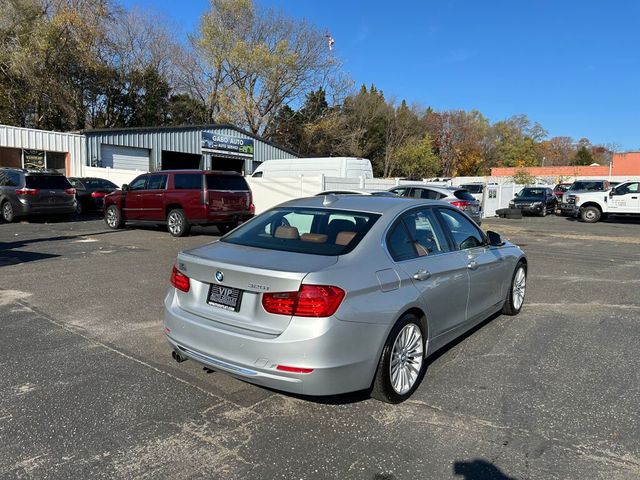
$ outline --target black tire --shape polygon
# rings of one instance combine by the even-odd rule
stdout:
[[[235,228],[238,224],[236,223],[224,223],[226,224],[221,224],[217,225],[218,230],[221,235],[224,235]]]
[[[392,329],[386,342],[383,348],[371,389],[371,397],[383,402],[394,404],[400,403],[408,399],[420,385],[426,369],[426,362],[424,357],[426,344],[425,343],[426,335],[422,328],[419,318],[412,314],[404,314],[397,322]],[[395,343],[403,329],[410,326],[416,327],[420,334],[420,354],[421,362],[417,375],[410,388],[405,392],[399,393],[394,387],[392,382],[391,365],[391,361]],[[413,364],[408,361],[409,356],[404,359],[409,363]]]
[[[518,314],[521,310],[523,305],[526,292],[526,287],[527,269],[526,264],[521,260],[517,265],[513,272],[512,279],[502,311],[502,314],[513,316]],[[524,274],[524,283],[522,286],[522,300],[519,306],[514,301],[514,290],[516,287],[516,278],[520,270],[522,270]]]
[[[8,223],[12,223],[15,219],[15,213],[12,205],[7,199],[2,205],[2,217],[4,221]]]
[[[172,209],[167,216],[167,229],[172,236],[177,237],[182,237],[188,235],[190,229],[190,225],[182,209]]]
[[[599,221],[601,217],[602,213],[600,209],[594,206],[588,206],[581,209],[579,215],[581,220],[586,223],[595,223]]]
[[[544,205],[542,210],[540,214],[541,217],[546,217],[547,213],[547,209],[546,205]]]
[[[76,213],[77,215],[81,215],[84,213],[84,209],[82,203],[78,200],[76,200],[77,204],[76,209]]]
[[[108,227],[112,229],[119,229],[124,226],[124,222],[121,211],[116,205],[110,205],[105,211],[105,221]]]

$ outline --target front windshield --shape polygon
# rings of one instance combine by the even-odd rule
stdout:
[[[601,191],[603,188],[603,183],[594,181],[575,181],[571,186],[568,191]]]
[[[281,207],[266,212],[240,227],[221,239],[220,241],[246,246],[268,249],[329,256],[343,255],[353,250],[371,228],[380,215],[362,212],[317,208]]]
[[[540,188],[525,188],[520,192],[519,196],[522,197],[543,197],[544,195],[545,190]]]

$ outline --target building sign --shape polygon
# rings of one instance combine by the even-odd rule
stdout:
[[[203,153],[219,153],[224,154],[235,153],[235,155],[245,157],[253,157],[254,151],[254,140],[243,138],[217,134],[209,132],[202,132],[201,137],[201,146]]]
[[[23,150],[24,160],[24,168],[28,169],[41,170],[45,170],[45,152],[36,150]]]

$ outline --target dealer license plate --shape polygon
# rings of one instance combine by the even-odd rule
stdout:
[[[239,309],[242,295],[242,291],[238,289],[230,287],[212,284],[209,291],[208,300],[208,304],[231,311],[238,311]]]

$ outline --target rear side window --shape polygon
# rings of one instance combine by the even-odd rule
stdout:
[[[402,221],[399,221],[389,234],[387,238],[387,246],[392,257],[396,262],[412,259],[417,257],[416,251],[413,245],[413,242],[408,233],[407,229]]]
[[[210,190],[245,191],[249,191],[249,187],[243,176],[231,175],[218,175],[206,174],[207,189]]]
[[[475,198],[466,190],[457,190],[453,192],[453,193],[455,197],[461,200],[471,201],[475,201]]]
[[[20,174],[16,172],[9,171],[4,173],[0,173],[0,186],[4,186],[15,187],[19,186],[20,182]]]
[[[151,176],[150,174],[147,186],[147,190],[160,190],[165,189],[167,181],[167,175],[156,174]]]
[[[413,197],[418,198],[433,200],[439,200],[445,196],[436,191],[428,189],[420,188],[415,188],[414,191]]]
[[[219,241],[240,245],[267,249],[319,255],[335,256],[346,254],[357,246],[380,216],[371,213],[312,208],[283,207],[274,209],[263,214],[248,223],[241,226]]]
[[[33,176],[26,176],[25,181],[25,185],[27,188],[44,189],[57,189],[64,190],[62,189],[72,188],[66,177],[58,175],[35,175]]]
[[[200,190],[202,187],[202,174],[174,174],[174,185],[175,189],[182,190],[196,189]]]
[[[483,185],[463,185],[462,187],[471,193],[475,194],[479,194],[483,192]]]

